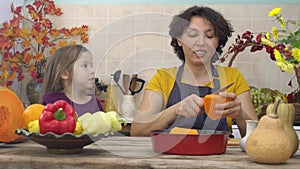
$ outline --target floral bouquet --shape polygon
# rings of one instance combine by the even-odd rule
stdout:
[[[250,47],[250,52],[260,51],[264,49],[269,55],[271,60],[275,61],[275,64],[284,72],[291,73],[295,72],[299,85],[300,87],[300,70],[299,66],[300,60],[300,21],[295,19],[284,19],[281,13],[281,8],[273,8],[269,13],[269,17],[274,17],[276,21],[280,24],[280,28],[273,26],[271,32],[258,33],[254,33],[250,31],[247,31],[242,34],[242,36],[238,35],[235,40],[235,43],[230,46],[224,56],[219,60],[224,63],[226,59],[232,54],[232,55],[227,66],[231,67],[234,60],[240,52],[243,52],[246,48]],[[299,97],[298,90],[291,93],[292,95],[288,96],[289,102],[293,102],[300,99],[300,98],[293,98],[294,96]],[[288,85],[292,86],[291,80]]]
[[[0,86],[11,87],[15,78],[17,78],[19,82],[24,78],[24,74],[27,74],[39,82],[43,82],[43,77],[47,56],[51,55],[59,47],[71,44],[76,44],[76,38],[83,43],[88,43],[88,37],[87,32],[89,26],[83,25],[80,27],[74,27],[70,29],[64,28],[58,29],[53,27],[53,22],[49,19],[57,16],[61,16],[63,14],[60,8],[56,7],[53,0],[34,0],[32,4],[27,4],[25,9],[23,5],[15,8],[12,3],[11,7],[11,11],[14,17],[8,22],[1,23],[0,32]]]

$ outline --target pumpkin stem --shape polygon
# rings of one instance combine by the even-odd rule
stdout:
[[[278,118],[277,112],[278,110],[278,108],[281,103],[282,102],[284,101],[280,98],[282,97],[276,97],[275,100],[274,106],[271,113],[270,112],[269,117],[274,118]]]
[[[59,108],[54,114],[54,118],[57,120],[64,120],[66,117],[66,115],[62,108]]]

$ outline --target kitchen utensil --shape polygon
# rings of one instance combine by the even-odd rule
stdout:
[[[106,85],[102,82],[103,81],[99,82],[99,78],[95,78],[95,85],[97,90],[107,92],[107,85]]]
[[[234,82],[231,83],[220,89],[214,92],[213,94],[218,94],[218,93],[226,91],[226,90],[234,84]]]
[[[136,86],[137,82],[136,79],[134,79],[132,83],[131,81],[130,90],[131,91],[135,91]],[[134,78],[137,78],[139,76],[136,74],[132,74],[131,79],[132,80]],[[132,94],[132,93],[131,92],[131,94]]]
[[[155,130],[151,132],[152,146],[155,152],[170,154],[193,155],[204,155],[221,154],[225,153],[227,145],[229,134],[227,131],[201,130],[198,131],[199,135],[191,134],[170,134],[169,131],[171,130]]]
[[[123,86],[125,94],[125,95],[129,95],[128,94],[130,83],[130,75],[128,74],[123,74]]]
[[[113,78],[116,83],[120,89],[123,94],[124,96],[125,94],[125,92],[119,83],[119,79],[121,74],[121,70],[117,70],[113,75]]]
[[[145,83],[145,80],[138,78],[135,77],[131,79],[130,84],[129,90],[130,90],[132,95],[133,95],[140,92],[142,90]],[[141,83],[140,88],[136,90],[136,88],[135,86],[133,90],[133,87],[131,87],[134,83],[138,83],[139,81]]]

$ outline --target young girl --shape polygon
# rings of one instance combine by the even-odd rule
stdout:
[[[94,72],[92,61],[92,55],[88,49],[81,45],[69,45],[71,46],[66,46],[59,49],[48,59],[47,63],[46,72],[44,77],[43,88],[44,93],[42,104],[53,103],[58,100],[64,100],[73,106],[79,117],[80,116],[87,112],[93,113],[101,110],[102,112],[102,107],[99,101],[93,93],[94,89],[95,80],[94,76],[95,70]]]

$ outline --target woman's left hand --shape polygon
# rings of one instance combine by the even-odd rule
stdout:
[[[216,113],[222,114],[222,117],[231,117],[235,119],[240,118],[242,115],[242,111],[241,102],[234,93],[230,92],[220,92],[219,95],[223,97],[230,98],[231,101],[229,101],[223,104],[216,104]]]

